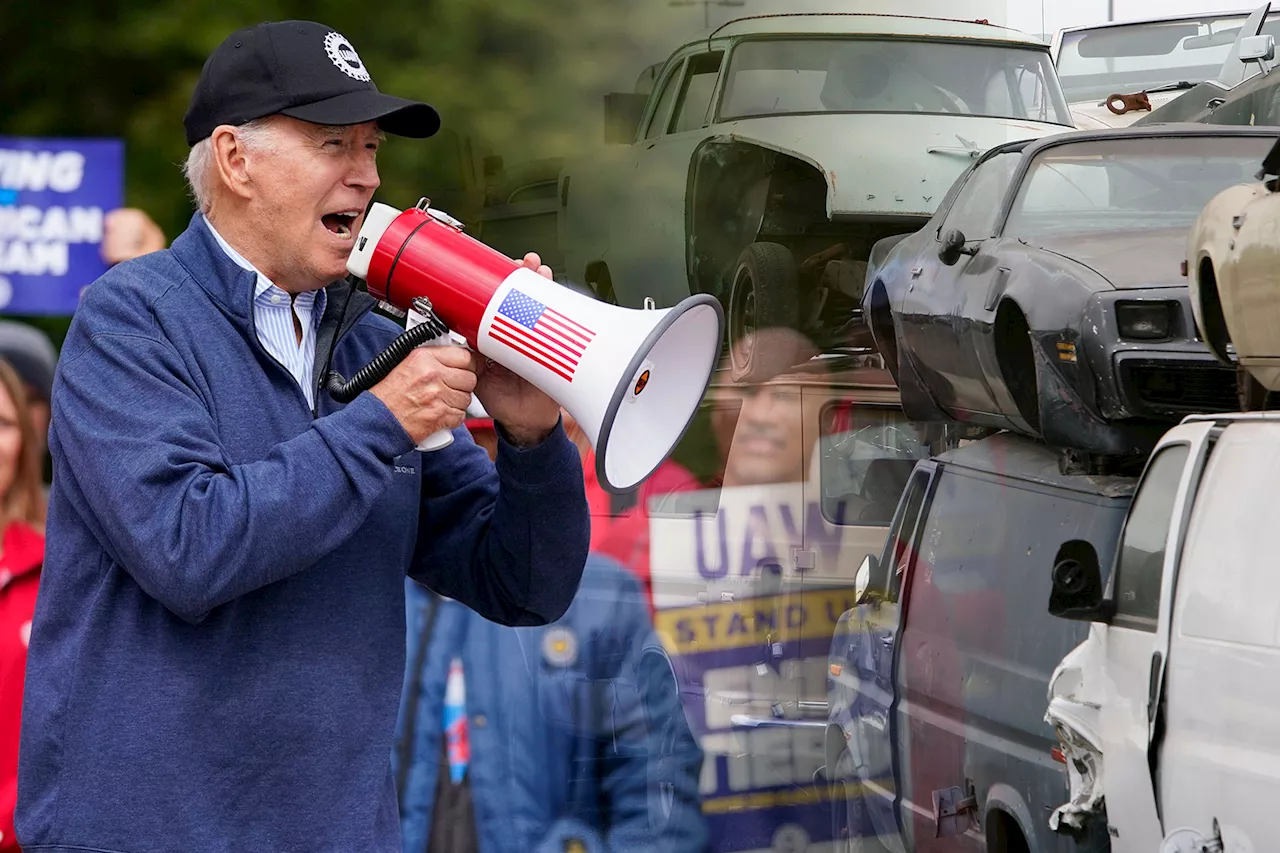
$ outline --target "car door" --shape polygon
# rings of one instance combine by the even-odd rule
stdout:
[[[928,461],[919,463],[910,478],[891,523],[884,549],[878,559],[881,582],[866,601],[858,605],[850,635],[851,653],[847,655],[852,672],[832,673],[857,685],[845,732],[847,751],[844,767],[855,784],[840,776],[845,802],[845,833],[852,837],[873,838],[891,853],[905,853],[907,848],[898,818],[901,787],[894,740],[901,735],[893,718],[894,698],[894,658],[901,613],[900,599],[904,583],[913,570],[920,547],[921,521],[926,515],[937,469],[936,463]]]
[[[1228,851],[1272,849],[1276,829],[1271,810],[1280,789],[1280,722],[1273,711],[1280,698],[1280,679],[1275,678],[1280,640],[1280,574],[1268,570],[1275,481],[1280,474],[1280,457],[1273,451],[1277,436],[1275,422],[1241,419],[1207,444],[1194,509],[1187,514],[1183,567],[1166,592],[1174,592],[1161,604],[1161,630],[1173,624],[1157,730],[1157,794],[1165,833],[1186,827],[1208,840],[1219,822]],[[1229,842],[1230,829],[1239,841],[1251,842],[1237,846]]]
[[[909,279],[900,314],[906,318],[917,318],[903,323],[903,345],[914,354],[912,360],[939,403],[952,412],[1000,412],[973,351],[973,336],[966,330],[963,315],[967,290],[981,287],[996,270],[993,251],[982,252],[983,241],[994,233],[996,221],[1012,172],[1020,158],[1020,149],[1002,148],[980,161],[965,178],[962,186],[938,222],[932,241],[907,272]],[[944,238],[954,230],[964,236],[964,251],[951,264],[944,261]]]
[[[1108,588],[1116,609],[1105,630],[1104,674],[1105,692],[1100,715],[1103,744],[1103,786],[1106,796],[1109,834],[1123,849],[1157,850],[1162,839],[1152,780],[1150,750],[1153,719],[1163,663],[1162,646],[1167,648],[1167,640],[1159,639],[1162,586],[1177,559],[1187,492],[1196,466],[1189,465],[1210,433],[1213,424],[1195,424],[1172,431],[1158,444],[1147,465],[1125,523]]]
[[[710,134],[710,115],[725,59],[724,45],[709,50],[704,45],[688,49],[662,82],[663,88],[652,113],[644,120],[642,138],[633,146],[634,154],[629,163],[627,205],[613,208],[608,268],[619,305],[642,308],[646,297],[653,297],[658,307],[670,307],[689,293],[685,232],[686,212],[685,199],[691,155]]]

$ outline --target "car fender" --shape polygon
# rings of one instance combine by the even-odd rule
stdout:
[[[1245,216],[1256,201],[1269,194],[1262,183],[1235,185],[1219,193],[1207,203],[1188,233],[1186,254],[1187,276],[1193,316],[1201,337],[1220,360],[1229,361],[1229,356],[1207,330],[1205,297],[1207,293],[1202,279],[1206,262],[1212,274],[1228,331],[1232,328],[1239,297],[1236,288],[1236,265],[1242,249],[1236,242],[1238,217]],[[1268,247],[1260,247],[1269,254]]]

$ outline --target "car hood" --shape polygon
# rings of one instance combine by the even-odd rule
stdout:
[[[1185,228],[1163,229],[1080,235],[1076,234],[1053,235],[1026,242],[1044,250],[1075,261],[1093,270],[1118,289],[1186,286],[1186,279],[1181,277],[1180,260],[1185,257],[1187,232]]]
[[[862,113],[799,115],[743,119],[725,124],[712,141],[749,143],[793,156],[818,168],[827,182],[827,213],[829,217],[856,215],[932,215],[959,174],[983,151],[1007,142],[1071,131],[1067,126],[1028,121],[949,115]]]

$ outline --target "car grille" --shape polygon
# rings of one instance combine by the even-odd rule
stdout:
[[[1236,411],[1239,407],[1236,388],[1236,375],[1233,369],[1221,366],[1177,365],[1161,364],[1157,365],[1132,365],[1128,371],[1129,384],[1138,400],[1144,407],[1153,411],[1186,413]]]

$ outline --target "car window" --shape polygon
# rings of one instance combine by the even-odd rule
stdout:
[[[953,228],[959,229],[968,240],[981,239],[992,236],[1007,192],[1021,157],[1021,152],[1010,152],[997,155],[979,165],[966,181],[947,214],[942,225],[942,234]]]
[[[1115,569],[1114,592],[1116,611],[1113,624],[1150,632],[1156,631],[1166,543],[1172,520],[1172,514],[1178,487],[1190,450],[1188,445],[1179,444],[1165,447],[1152,459],[1143,477],[1126,524]]]
[[[1159,85],[1183,81],[1197,83],[1217,78],[1247,17],[1241,13],[1227,12],[1200,16],[1197,20],[1146,22],[1065,33],[1058,55],[1057,68],[1063,90],[1071,102],[1100,101],[1117,92],[1135,92]],[[1262,33],[1274,32],[1275,23],[1272,19]]]
[[[1139,136],[1089,140],[1048,147],[1035,155],[1012,203],[1001,233],[1022,238],[1062,234],[1111,233],[1117,231],[1173,229],[1183,232],[1192,225],[1210,199],[1233,184],[1252,181],[1262,158],[1274,142],[1274,137],[1222,136]]]
[[[1067,125],[1072,124],[1047,52],[1023,47],[986,45],[939,40],[848,38],[759,38],[742,42],[731,52],[719,117],[723,120],[756,116],[813,113],[853,113],[862,112],[950,114],[1036,120]]]
[[[650,118],[645,135],[645,139],[653,139],[660,135],[666,124],[668,114],[679,90],[685,62],[681,61],[671,72],[665,80],[655,109]]]
[[[688,69],[671,129],[672,134],[703,127],[719,73],[724,52],[716,52],[695,56],[688,61]]]
[[[920,517],[930,483],[930,471],[916,471],[910,478],[905,494],[906,500],[903,512],[890,532],[882,559],[890,561],[885,600],[895,604],[899,598],[903,578],[907,573],[918,543],[916,537]]]
[[[917,430],[899,410],[870,407],[844,401],[827,405],[821,412],[820,471],[823,516],[832,524],[889,525],[916,462],[929,457],[929,447]]]

